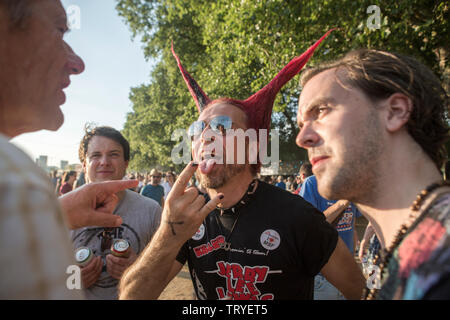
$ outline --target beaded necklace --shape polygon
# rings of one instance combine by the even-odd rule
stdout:
[[[236,210],[246,205],[249,201],[252,195],[254,194],[255,190],[255,186],[257,182],[257,179],[254,179],[250,184],[246,192],[238,202],[233,206],[229,208],[216,207],[217,211],[218,209],[220,213],[220,215],[222,215],[226,212],[232,212],[233,214],[237,211]]]
[[[385,267],[388,266],[390,258],[392,257],[394,251],[399,245],[405,237],[409,230],[413,225],[423,214],[427,210],[423,210],[422,212],[418,214],[419,210],[421,207],[424,201],[432,192],[441,187],[446,186],[450,186],[450,180],[445,180],[443,181],[437,182],[430,185],[423,190],[418,194],[416,199],[413,203],[410,208],[412,212],[409,217],[407,222],[402,225],[393,242],[388,250],[384,249],[384,257],[383,261],[379,264],[379,271],[377,275],[379,283],[381,283],[381,278]],[[369,290],[366,287],[364,290],[363,296],[365,300],[375,300],[379,290],[374,288]],[[376,265],[380,259],[380,254],[377,254],[373,260],[373,265]]]

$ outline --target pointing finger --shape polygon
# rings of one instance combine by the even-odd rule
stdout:
[[[123,190],[136,187],[139,183],[138,180],[119,180],[115,181],[108,181],[88,184],[85,186],[92,188],[92,189],[97,191],[102,192],[109,194],[116,193]]]
[[[113,215],[112,213],[105,213],[98,210],[97,211],[93,211],[89,216],[89,220],[88,225],[98,226],[105,227],[119,227],[122,223],[123,222],[121,217],[117,215]]]

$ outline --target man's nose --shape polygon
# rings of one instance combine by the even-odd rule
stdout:
[[[319,140],[319,135],[313,130],[312,125],[308,123],[304,123],[303,127],[300,130],[296,138],[296,143],[299,147],[307,149],[308,148],[313,146],[317,144]]]
[[[216,137],[214,136],[216,135],[214,131],[211,129],[209,125],[207,125],[200,135],[201,142],[203,143],[207,142],[211,142],[215,141]]]
[[[109,159],[110,160],[108,156],[106,154],[104,157],[103,155],[100,159],[100,165],[103,165],[104,166],[109,164],[110,163]]]
[[[83,61],[73,50],[68,44],[66,44],[67,48],[68,55],[68,59],[66,65],[67,70],[68,68],[69,74],[73,74],[75,75],[79,74],[83,72],[85,68],[85,65]]]

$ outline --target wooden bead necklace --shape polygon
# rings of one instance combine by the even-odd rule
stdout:
[[[384,249],[384,257],[383,261],[379,265],[379,271],[377,275],[378,280],[381,284],[382,275],[385,267],[388,266],[390,258],[392,257],[394,251],[405,237],[409,230],[413,225],[415,221],[419,219],[426,210],[419,214],[418,213],[424,201],[432,192],[441,187],[446,186],[450,186],[450,180],[445,180],[443,181],[437,182],[430,185],[423,190],[418,194],[416,199],[413,203],[410,208],[412,212],[409,217],[407,222],[402,225],[393,242],[388,250]],[[363,294],[364,300],[375,300],[379,290],[374,288],[369,290],[366,287]],[[373,265],[376,265],[380,259],[380,254],[377,254],[373,260]]]

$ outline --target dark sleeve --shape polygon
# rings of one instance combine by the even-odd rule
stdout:
[[[428,291],[424,297],[423,299],[426,300],[446,300],[450,299],[450,275],[448,276],[430,289]]]
[[[304,209],[306,227],[305,225],[305,236],[303,239],[303,245],[301,253],[303,263],[302,264],[307,275],[314,276],[320,272],[320,271],[328,261],[336,247],[338,239],[338,233],[334,227],[327,222],[323,213],[312,207]]]
[[[189,254],[189,246],[187,241],[181,248],[176,258],[177,261],[184,265],[186,262],[188,258]]]

